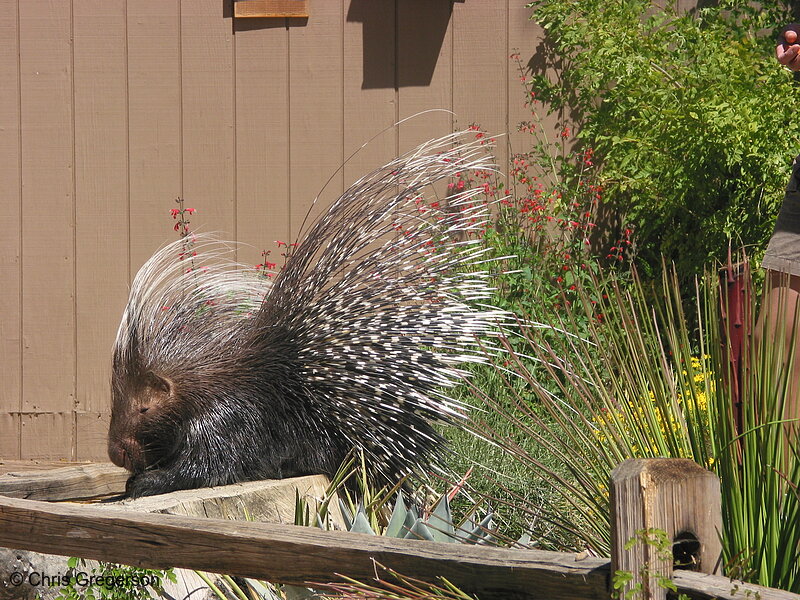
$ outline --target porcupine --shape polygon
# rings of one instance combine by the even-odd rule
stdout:
[[[486,150],[463,132],[424,144],[354,183],[306,233],[272,283],[225,258],[231,246],[206,235],[195,238],[192,263],[177,258],[183,247],[180,239],[157,252],[144,264],[134,279],[114,347],[112,374],[112,409],[108,444],[111,461],[131,471],[126,493],[133,497],[250,480],[335,472],[348,453],[360,448],[376,483],[396,483],[403,475],[441,467],[443,438],[432,424],[461,420],[464,408],[444,392],[465,377],[464,363],[486,361],[479,338],[490,338],[506,314],[482,303],[492,294],[480,244],[466,233],[484,227],[489,211],[476,197],[477,190],[466,189],[448,197],[448,211],[425,199],[434,183],[472,171],[492,169]]]

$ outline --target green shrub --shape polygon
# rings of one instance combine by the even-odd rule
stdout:
[[[791,74],[775,61],[775,30],[792,19],[784,2],[755,4],[742,0],[723,0],[716,6],[687,13],[670,6],[661,9],[649,0],[534,0],[532,18],[544,27],[558,61],[559,79],[554,84],[543,71],[535,75],[531,90],[555,108],[569,106],[580,120],[579,138],[599,156],[607,203],[635,227],[639,270],[647,277],[659,275],[662,256],[676,264],[683,279],[699,273],[710,260],[724,258],[729,242],[747,247],[756,258],[766,246],[789,173],[791,161],[800,146],[800,120],[793,102],[798,90]]]

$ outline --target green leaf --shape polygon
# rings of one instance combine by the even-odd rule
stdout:
[[[361,533],[372,535],[377,535],[370,525],[369,520],[364,510],[363,506],[359,505],[358,509],[354,518],[352,526],[348,530],[352,532]]]
[[[385,536],[395,538],[404,538],[406,518],[408,511],[403,500],[402,493],[398,492],[396,500],[389,523],[384,534]]]
[[[435,541],[446,542],[454,542],[456,541],[454,528],[448,495],[444,494],[437,503],[428,519],[428,524]]]
[[[435,541],[433,533],[422,520],[418,518],[413,524],[405,536],[405,539],[411,539]]]

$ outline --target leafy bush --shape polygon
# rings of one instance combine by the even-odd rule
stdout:
[[[793,101],[798,91],[791,74],[774,59],[775,29],[791,20],[786,3],[751,3],[746,0],[723,0],[715,6],[687,13],[670,6],[662,8],[647,0],[534,0],[532,18],[544,27],[558,61],[559,80],[553,83],[545,72],[536,73],[531,89],[554,108],[571,107],[581,123],[578,138],[593,148],[602,162],[601,179],[609,205],[635,227],[639,270],[647,277],[659,275],[662,256],[675,263],[683,279],[699,273],[710,260],[723,258],[729,242],[751,247],[750,254],[757,256],[766,246],[789,173],[791,160],[800,145],[800,124]]]
[[[476,202],[494,203],[491,220],[473,233],[485,243],[489,263],[496,272],[493,305],[510,311],[530,322],[543,324],[545,336],[552,332],[547,326],[564,317],[566,311],[588,293],[591,307],[600,305],[604,291],[603,281],[613,274],[620,285],[626,280],[634,245],[631,229],[600,225],[597,218],[605,200],[604,188],[599,184],[593,148],[566,144],[572,132],[563,129],[554,137],[543,122],[543,103],[523,86],[521,99],[528,111],[526,120],[518,124],[517,150],[510,158],[508,181],[499,182],[492,172],[478,172],[471,178],[451,184],[458,192],[466,186],[483,190],[483,198],[476,196]],[[569,503],[555,495],[528,467],[517,462],[502,449],[458,428],[449,428],[444,432],[454,450],[450,466],[453,473],[473,472],[467,483],[475,497],[491,498],[504,533],[515,539],[529,530],[532,520],[540,527],[533,545],[549,548],[567,547],[576,538],[567,532],[551,528],[537,516],[516,509],[521,505],[556,505],[570,511]],[[506,379],[500,366],[471,366],[472,380],[455,392],[469,405],[472,394],[485,394],[509,411],[519,402],[535,413],[540,407],[529,391],[526,379]],[[558,470],[557,458],[521,432],[520,425],[508,420],[500,409],[481,414],[489,430],[515,440],[531,455]],[[540,365],[523,356],[530,353],[523,335],[507,339],[547,393],[560,393],[557,385]],[[583,334],[605,318],[601,310],[583,315],[573,311],[577,331]],[[527,82],[527,74],[517,51],[509,57],[517,66],[521,81]],[[472,125],[476,138],[491,142],[478,125]],[[548,420],[551,430],[559,425]],[[536,418],[548,418],[540,411]],[[521,417],[529,425],[532,419]]]
[[[513,154],[510,159],[508,184],[498,183],[490,173],[477,172],[474,178],[457,184],[483,188],[485,202],[495,202],[497,206],[490,223],[478,233],[490,250],[488,258],[499,261],[502,267],[495,280],[498,288],[494,300],[497,306],[535,320],[549,318],[577,299],[576,290],[582,282],[584,290],[605,271],[626,272],[632,252],[632,230],[624,227],[619,231],[598,226],[597,219],[604,201],[604,190],[598,179],[593,149],[589,147],[570,147],[563,142],[571,135],[571,130],[563,129],[556,139],[550,139],[542,120],[542,104],[534,93],[524,92],[524,104],[530,115],[529,119],[518,124],[517,129],[524,135],[525,149]],[[519,54],[515,52],[509,57],[516,63],[522,82],[528,82]],[[486,135],[478,126],[472,125],[479,139]],[[606,246],[608,239],[615,240]]]

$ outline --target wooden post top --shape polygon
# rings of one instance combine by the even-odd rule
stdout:
[[[612,480],[618,480],[645,474],[650,478],[659,482],[674,480],[682,480],[695,477],[707,478],[709,476],[716,479],[716,475],[689,459],[681,458],[648,458],[644,459],[628,459],[619,464],[611,473]]]
[[[655,458],[625,460],[611,474],[612,548],[612,573],[620,572],[631,575],[622,592],[639,587],[644,599],[666,599],[667,589],[664,583],[671,578],[674,569],[683,569],[711,574],[719,571],[721,551],[721,509],[720,482],[716,475],[688,459]]]

